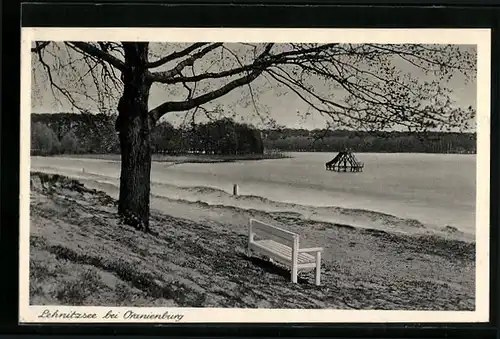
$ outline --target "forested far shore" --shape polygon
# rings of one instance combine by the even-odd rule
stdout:
[[[254,155],[263,154],[265,150],[279,152],[337,152],[347,148],[356,152],[419,153],[462,153],[467,154],[476,153],[476,133],[436,132],[383,132],[379,131],[367,132],[344,130],[331,130],[317,129],[313,130],[284,128],[259,129],[249,124],[238,123],[228,118],[220,120],[180,127],[176,127],[167,122],[158,123],[151,134],[152,152],[158,154],[181,155],[190,153],[220,155]],[[69,113],[35,114],[31,114],[31,149],[33,155],[82,154],[118,154],[120,150],[118,136],[115,130],[116,116],[100,114],[77,114]]]
[[[476,154],[476,133],[438,132],[407,132],[393,131],[389,132],[379,131],[370,132],[342,130],[327,130],[281,129],[279,130],[262,130],[263,141],[265,149],[274,149],[284,152],[337,152],[345,149],[349,149],[355,152],[380,153],[449,153]]]

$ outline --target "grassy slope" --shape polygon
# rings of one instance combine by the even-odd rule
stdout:
[[[104,193],[87,189],[76,181],[48,175],[32,174],[30,280],[31,304],[141,306],[316,308],[411,309],[474,309],[474,244],[441,241],[431,238],[407,238],[378,231],[363,230],[320,223],[311,224],[311,237],[324,238],[327,253],[322,270],[323,287],[314,286],[314,271],[300,273],[299,284],[290,284],[288,272],[257,258],[248,258],[245,254],[246,240],[245,225],[238,226],[212,221],[200,222],[172,217],[153,212],[150,222],[159,235],[145,235],[119,223],[115,215],[116,202]],[[298,230],[303,221],[275,213],[274,220],[286,222],[294,230]]]

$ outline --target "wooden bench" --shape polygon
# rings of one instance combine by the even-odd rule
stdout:
[[[299,269],[308,269],[315,268],[315,284],[320,286],[321,262],[321,254],[324,249],[320,247],[310,248],[299,248],[299,235],[294,233],[262,222],[254,219],[250,219],[249,226],[249,232],[248,249],[249,255],[253,251],[264,255],[283,264],[291,267],[291,281],[297,284],[297,274]],[[308,254],[313,252],[315,255]]]

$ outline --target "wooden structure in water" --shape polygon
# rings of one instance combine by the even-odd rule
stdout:
[[[326,170],[340,172],[362,172],[365,163],[358,161],[352,152],[346,150],[338,153],[336,157],[330,161],[326,163]]]

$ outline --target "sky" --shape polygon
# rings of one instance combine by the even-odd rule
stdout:
[[[329,118],[323,116],[313,109],[298,96],[290,90],[278,84],[270,78],[261,76],[252,83],[252,94],[255,100],[251,100],[250,92],[248,86],[238,88],[226,95],[203,106],[209,110],[220,109],[237,120],[260,126],[269,118],[273,119],[280,125],[292,128],[304,128],[309,129],[324,128]],[[81,62],[72,64],[78,66],[70,68],[68,60],[73,60],[75,56],[62,49],[52,48],[45,52],[44,59],[49,66],[62,71],[58,73],[54,71],[52,75],[56,82],[60,82],[64,88],[68,88],[73,91],[75,99],[81,107],[85,107],[94,112],[98,110],[94,101],[87,98],[88,95],[95,96],[96,90],[92,85],[90,76],[85,78],[85,90],[75,85],[80,79],[86,65]],[[69,112],[73,111],[73,106],[58,93],[54,95],[47,81],[46,71],[35,54],[32,59],[32,113],[48,113]],[[446,83],[441,84],[452,91],[452,98],[458,107],[476,106],[476,84],[475,80],[465,84],[463,75],[457,74]],[[168,100],[181,100],[185,98],[186,92],[184,88],[161,85],[154,85],[151,90],[148,107],[152,108]],[[165,55],[182,47],[178,44],[159,44],[151,46],[151,54],[150,59],[155,60],[158,56]],[[395,65],[404,73],[410,73],[413,77],[429,81],[436,80],[431,76],[425,76],[407,63],[398,61]],[[222,58],[215,54],[211,57],[218,60],[215,67],[221,69],[237,66],[235,58],[227,53]],[[310,83],[314,87],[333,96],[342,96],[340,90],[323,86],[319,79],[311,79]],[[250,49],[231,43],[228,50],[239,56],[244,63]],[[177,124],[182,121],[186,116],[185,112],[167,113],[164,120]],[[196,65],[195,71],[198,74],[208,69],[214,71],[214,62],[208,59]],[[111,102],[104,106],[112,112],[116,113],[116,102]],[[201,94],[204,89],[202,83],[197,90]],[[199,118],[204,119],[202,113]],[[212,85],[218,87],[220,84]]]

